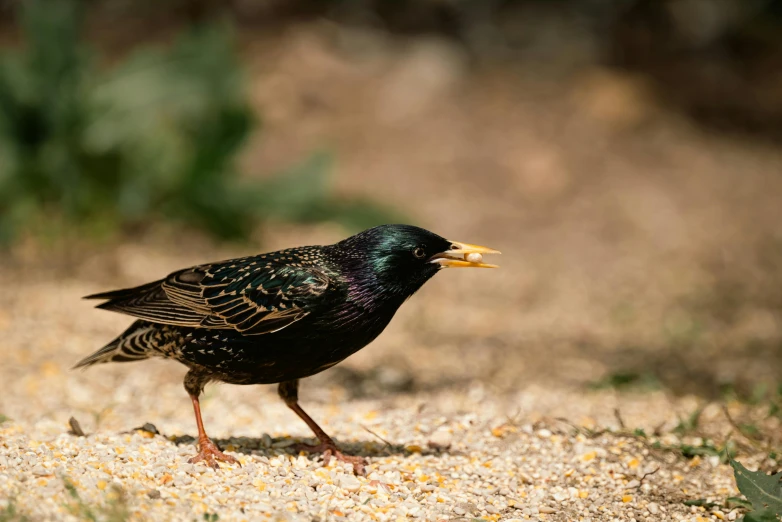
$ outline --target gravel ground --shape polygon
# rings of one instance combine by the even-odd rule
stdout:
[[[302,383],[302,406],[347,449],[369,457],[368,476],[355,477],[340,465],[293,454],[287,447],[312,435],[281,402],[272,387],[209,386],[202,403],[207,432],[243,463],[217,471],[188,463],[195,429],[191,407],[181,383],[185,367],[161,361],[99,367],[80,374],[67,369],[127,327],[128,318],[92,309],[80,296],[125,285],[139,284],[184,266],[257,251],[215,246],[188,234],[141,238],[106,249],[74,246],[65,256],[22,243],[0,266],[0,520],[316,520],[447,520],[632,521],[737,519],[737,513],[684,505],[685,499],[723,500],[736,492],[731,470],[714,457],[684,458],[676,448],[724,441],[734,431],[719,404],[706,404],[729,384],[746,392],[777,381],[782,369],[779,287],[782,280],[782,241],[779,234],[780,149],[703,133],[661,110],[624,76],[599,70],[549,86],[502,70],[470,75],[459,52],[423,38],[401,47],[377,40],[358,56],[339,49],[326,26],[297,28],[247,46],[256,81],[251,93],[264,118],[264,132],[246,149],[247,172],[274,172],[328,143],[338,155],[336,189],[349,195],[367,195],[404,210],[408,219],[454,239],[489,245],[504,251],[499,272],[441,274],[406,304],[381,338],[342,364]],[[263,234],[263,250],[337,240],[344,232],[331,227],[297,228],[278,225]],[[649,374],[659,387],[652,391],[594,390],[587,385],[619,373]],[[749,442],[734,434],[746,466],[773,469],[779,464],[761,459],[767,440]],[[782,434],[779,419],[728,404],[736,421],[750,420],[766,434]],[[697,426],[680,436],[671,434],[676,426],[705,404]],[[637,429],[659,434],[666,452],[631,434]],[[70,434],[69,418],[77,418],[86,436]],[[151,422],[162,435],[134,429]],[[431,69],[441,71],[444,81],[429,82]]]
[[[674,398],[661,391],[642,393],[590,392],[555,381],[544,383],[520,380],[511,389],[499,389],[488,380],[474,380],[468,384],[407,393],[378,383],[380,391],[358,399],[337,372],[304,381],[301,402],[346,449],[369,457],[367,477],[356,477],[343,465],[292,453],[287,447],[310,436],[305,425],[278,400],[274,387],[212,386],[202,400],[207,431],[243,465],[216,470],[186,462],[194,453],[192,411],[180,382],[185,368],[167,361],[109,365],[75,373],[67,368],[127,322],[123,317],[95,310],[77,298],[94,288],[81,282],[33,283],[11,276],[2,281],[9,291],[0,303],[0,328],[7,358],[0,371],[5,392],[0,397],[0,411],[9,419],[0,424],[0,498],[7,516],[13,509],[33,520],[216,520],[367,520],[604,520],[735,520],[737,513],[685,506],[683,500],[701,498],[720,500],[736,493],[730,469],[715,457],[686,459],[671,452],[653,450],[642,438],[599,432],[602,426],[620,429],[619,422],[629,427],[666,432],[700,403],[693,397]],[[725,426],[719,406],[709,406],[702,415],[702,425]],[[392,346],[411,325],[407,315],[388,333]],[[358,371],[375,356],[371,346],[368,359],[344,364]],[[68,424],[73,415],[87,436],[74,434]],[[682,442],[671,434],[662,440],[673,445]]]
[[[211,468],[185,463],[194,450],[191,444],[178,445],[163,437],[138,431],[126,434],[104,429],[85,438],[67,434],[55,423],[48,425],[49,436],[33,436],[17,423],[5,423],[2,432],[0,490],[35,519],[71,519],[80,511],[65,489],[67,479],[84,503],[106,513],[125,511],[134,519],[193,520],[211,512],[226,520],[284,519],[289,520],[395,520],[411,518],[428,520],[478,518],[489,520],[672,520],[735,519],[735,514],[685,507],[681,501],[694,495],[726,496],[734,491],[729,471],[708,460],[667,462],[656,457],[637,439],[612,436],[592,438],[528,424],[508,425],[490,411],[444,416],[418,413],[414,407],[356,413],[352,403],[328,417],[347,447],[371,458],[367,477],[355,477],[350,470],[337,464],[324,468],[319,460],[289,454],[284,447],[295,440],[287,437],[233,438],[220,441],[242,462],[242,467]],[[391,447],[370,438],[357,425],[363,419],[363,425],[395,443]],[[224,427],[212,425],[215,433],[223,433]]]

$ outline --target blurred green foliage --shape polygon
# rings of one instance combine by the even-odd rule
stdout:
[[[388,213],[368,201],[346,201],[329,195],[328,180],[330,156],[319,152],[291,171],[262,182],[240,180],[233,161],[256,122],[243,90],[244,79],[232,43],[230,26],[193,27],[183,33],[169,48],[140,48],[107,71],[98,67],[94,50],[81,39],[84,6],[81,2],[33,0],[20,3],[20,19],[25,47],[0,54],[0,242],[7,242],[23,231],[43,232],[56,236],[69,227],[100,236],[165,218],[199,227],[221,238],[246,238],[257,220],[275,218],[296,221],[336,220],[354,229],[389,219]]]

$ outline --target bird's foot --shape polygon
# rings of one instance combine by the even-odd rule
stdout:
[[[356,475],[365,475],[364,467],[369,463],[364,457],[348,455],[341,452],[333,441],[326,442],[315,445],[303,444],[304,443],[293,445],[294,451],[301,451],[309,453],[323,453],[324,465],[328,465],[332,457],[339,461],[351,464]]]
[[[219,469],[218,461],[241,466],[238,460],[232,456],[224,454],[217,446],[217,445],[208,438],[200,439],[198,443],[198,454],[187,462],[194,464],[202,461],[209,466],[215,469]]]

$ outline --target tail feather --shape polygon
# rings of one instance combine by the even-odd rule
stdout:
[[[182,296],[178,294],[179,301],[172,301],[163,285],[164,280],[158,280],[141,286],[88,295],[83,299],[100,299],[105,301],[95,306],[97,308],[130,315],[142,320],[165,324],[189,327],[199,327],[210,313],[204,310],[204,304],[199,307],[197,299],[192,303],[181,303]]]
[[[125,299],[137,296],[159,287],[164,280],[159,280],[135,287],[93,294],[83,297],[83,299],[93,299],[110,300]]]
[[[145,359],[155,355],[162,355],[151,341],[153,340],[151,336],[157,327],[150,323],[143,321],[136,321],[123,333],[108,344],[94,353],[78,362],[72,369],[83,368],[97,364],[111,362],[127,362]]]

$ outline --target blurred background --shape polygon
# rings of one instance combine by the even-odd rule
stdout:
[[[9,383],[34,389],[107,341],[131,319],[93,310],[78,298],[90,292],[143,283],[186,265],[302,244],[330,242],[382,222],[409,222],[452,238],[502,249],[500,271],[448,271],[430,282],[371,347],[316,378],[356,397],[476,385],[509,392],[538,382],[553,389],[646,388],[706,397],[776,395],[782,358],[782,2],[762,0],[175,0],[11,1],[0,1],[0,338]],[[171,366],[150,373],[180,388]],[[100,368],[107,379],[122,379],[130,367]]]

